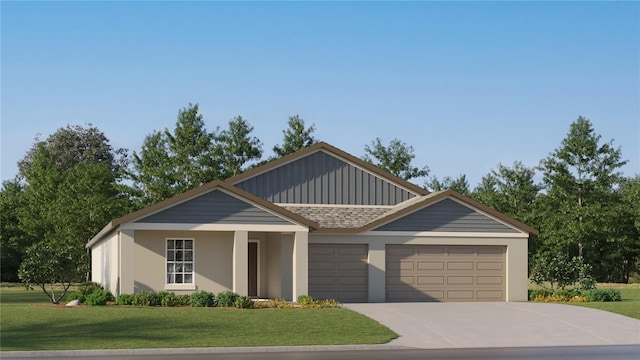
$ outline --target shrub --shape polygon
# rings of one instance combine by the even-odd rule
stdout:
[[[132,294],[121,294],[117,297],[116,302],[116,304],[119,305],[133,305],[134,295]]]
[[[246,296],[238,296],[234,302],[234,306],[239,309],[249,309],[253,308],[254,304],[252,299],[250,297]]]
[[[87,281],[89,282],[84,282],[79,285],[78,288],[78,293],[85,297],[86,297],[91,294],[97,290],[104,290],[104,287],[100,284],[95,282]]]
[[[85,301],[85,296],[84,296],[78,292],[71,292],[73,293],[68,293],[70,294],[66,296],[66,301],[69,302],[75,300],[79,300],[80,303],[84,303]]]
[[[536,298],[543,298],[552,295],[552,292],[548,290],[544,289],[534,289],[529,292],[529,300],[535,301]]]
[[[300,295],[299,297],[298,295],[297,301],[301,306],[312,305],[317,301],[312,297],[308,295]]]
[[[620,301],[622,300],[621,293],[618,289],[592,289],[585,292],[585,296],[588,301],[595,302],[603,302]]]
[[[157,294],[160,298],[160,302],[161,306],[166,307],[173,307],[178,306],[178,300],[176,295],[172,292],[161,291]]]
[[[156,306],[161,305],[160,301],[160,297],[154,292],[146,291],[142,291],[135,294],[133,301],[133,305],[140,306]]]
[[[97,289],[86,297],[85,302],[86,305],[94,306],[99,305],[106,305],[110,301],[115,301],[115,298],[111,292],[106,290]]]
[[[176,295],[176,299],[177,305],[175,306],[189,306],[190,304],[190,295],[184,294],[180,295]]]
[[[214,306],[215,302],[215,297],[213,293],[202,290],[201,291],[193,292],[190,297],[190,305],[193,307],[210,307]]]
[[[235,306],[235,302],[239,295],[233,292],[229,291],[225,291],[220,293],[217,295],[217,305],[220,307],[231,307]]]

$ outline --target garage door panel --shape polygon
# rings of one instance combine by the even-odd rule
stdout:
[[[309,279],[310,284],[311,282],[317,285],[334,285],[335,283],[335,277],[333,276],[310,276]]]
[[[477,292],[478,300],[495,301],[503,301],[505,294],[504,296],[504,291],[500,290],[481,290]]]
[[[420,270],[444,270],[444,262],[436,262],[418,261],[417,264],[417,269]]]
[[[368,249],[367,245],[339,244],[309,244],[309,267],[308,282],[309,295],[318,299],[335,299],[341,302],[366,302],[368,298],[368,265],[367,261]]]
[[[418,301],[425,302],[439,302],[444,301],[445,297],[445,292],[442,290],[430,290],[428,291],[418,291],[417,293],[417,297]]]
[[[503,277],[501,276],[479,276],[478,275],[477,280],[478,285],[502,285],[503,283]]]
[[[473,285],[474,283],[474,277],[470,276],[448,276],[447,279],[447,284],[450,285],[457,285],[461,284],[468,285]]]
[[[336,266],[337,264],[337,268],[341,271],[346,270],[365,271],[367,267],[367,263],[361,260],[362,261],[340,261],[338,260]]]
[[[477,265],[478,270],[493,270],[502,271],[504,268],[504,264],[501,262],[478,262]]]
[[[461,246],[453,246],[448,248],[448,254],[451,255],[471,255],[475,254],[475,251],[473,247]]]
[[[417,250],[417,254],[420,255],[427,254],[432,255],[442,255],[445,253],[446,249],[445,247],[435,246],[426,247],[418,246]]]
[[[387,301],[505,301],[506,290],[505,257],[505,246],[453,246],[411,245],[387,245],[386,270],[386,294]]]
[[[309,262],[309,271],[332,271],[335,269],[335,265],[334,261],[315,261],[313,262]]]
[[[447,290],[447,299],[450,300],[455,300],[459,301],[464,300],[474,300],[474,291],[472,290]]]
[[[440,285],[444,285],[445,283],[445,277],[443,276],[418,276],[417,279],[418,279],[417,283],[420,285],[435,285],[433,284]]]
[[[409,246],[405,247],[393,247],[388,249],[387,255],[392,257],[395,256],[403,257],[408,256],[412,256],[414,252],[413,248]]]
[[[474,266],[474,262],[448,262],[447,265],[447,269],[450,270],[473,270]]]
[[[500,247],[478,247],[478,255],[480,256],[487,257],[492,255],[496,258],[501,258],[504,253],[505,253],[504,248]]]

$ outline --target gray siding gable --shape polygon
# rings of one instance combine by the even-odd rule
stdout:
[[[317,151],[263,173],[239,182],[233,185],[239,188],[273,203],[306,204],[350,205],[396,205],[417,195],[375,174],[366,171],[344,160],[323,151]]]
[[[200,224],[213,224],[217,223],[226,224],[272,224],[276,225],[291,224],[290,222],[255,206],[219,190],[214,190],[136,221],[138,223],[177,223]]]
[[[508,233],[518,233],[518,231],[495,220],[475,210],[450,199],[445,199],[384,225],[379,227],[374,231],[428,231],[451,232],[485,232]]]

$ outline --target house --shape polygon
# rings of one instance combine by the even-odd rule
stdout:
[[[316,298],[333,298],[343,302],[466,301],[527,301],[527,240],[536,230],[451,190],[432,193],[388,173],[326,143],[317,144],[223,181],[215,181],[112,221],[87,243],[91,256],[92,279],[116,294],[163,290],[181,293],[204,290],[216,293],[227,290],[254,297],[296,299],[300,295],[310,295]]]

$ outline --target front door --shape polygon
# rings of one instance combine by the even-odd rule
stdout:
[[[253,297],[258,297],[258,242],[249,242],[248,245],[248,296]]]

